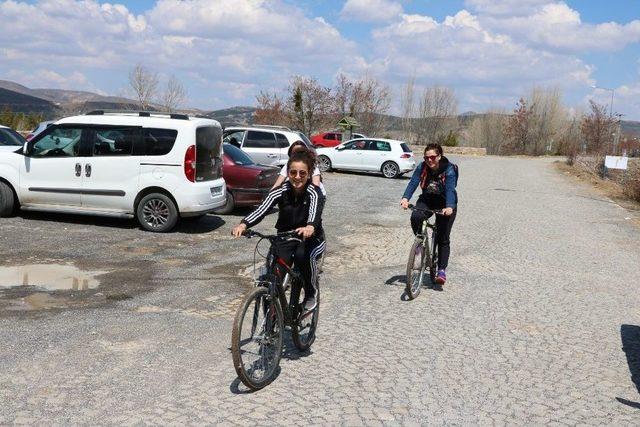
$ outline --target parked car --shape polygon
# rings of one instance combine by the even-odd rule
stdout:
[[[256,163],[261,164],[275,166],[282,166],[288,161],[288,149],[296,140],[302,140],[310,149],[315,151],[309,139],[301,132],[292,130],[285,127],[275,126],[256,125],[252,126],[236,126],[224,128],[224,142],[234,145],[240,148],[252,158]]]
[[[312,134],[311,140],[312,144],[316,147],[333,147],[341,144],[344,136],[347,135],[340,132],[327,132],[313,135]],[[365,136],[361,134],[357,133],[352,133],[352,139],[359,138],[365,138]]]
[[[26,143],[25,139],[19,134],[12,129],[8,127],[0,125],[0,151],[16,151]]]
[[[166,232],[173,228],[180,217],[200,216],[226,204],[226,193],[221,156],[222,128],[217,121],[174,114],[158,114],[145,112],[113,113],[95,111],[88,114],[61,119],[28,142],[22,151],[0,153],[0,216],[9,216],[17,203],[21,209],[125,217],[136,217],[144,229],[156,232]]]
[[[54,123],[56,122],[52,120],[50,121],[45,121],[41,122],[26,136],[26,140],[29,141]]]
[[[227,188],[227,200],[224,206],[215,210],[215,213],[222,214],[227,214],[232,212],[236,207],[247,206],[252,206],[260,204],[275,182],[279,173],[279,169],[275,167],[260,165],[256,164],[251,157],[235,146],[224,142],[223,147],[223,174]]]
[[[351,140],[332,148],[317,148],[319,170],[323,172],[335,169],[355,170],[360,171],[381,172],[386,178],[394,178],[404,173],[412,171],[415,167],[415,161],[413,153],[406,143],[398,140],[365,138]]]

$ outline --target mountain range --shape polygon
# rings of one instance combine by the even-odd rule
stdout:
[[[77,91],[57,89],[32,89],[14,82],[6,80],[0,80],[0,109],[8,107],[14,112],[39,113],[43,115],[45,119],[54,119],[62,116],[82,113],[94,110],[108,109],[121,110],[137,110],[139,105],[137,101],[123,97],[107,96],[85,91]],[[182,112],[214,119],[218,121],[224,126],[232,124],[251,124],[256,107],[248,106],[238,106],[219,110],[183,109]],[[622,120],[621,125],[624,133],[640,136],[640,121],[634,121]],[[399,116],[388,115],[386,122],[388,131],[399,131],[402,120]],[[468,124],[481,113],[466,112],[459,115],[459,122],[463,127]],[[156,110],[162,109],[158,104],[149,109]]]

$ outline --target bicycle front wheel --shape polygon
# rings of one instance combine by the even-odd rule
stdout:
[[[300,314],[297,319],[292,328],[292,340],[297,349],[301,351],[307,351],[315,340],[319,315],[320,297],[320,290],[316,289],[316,308],[310,312]]]
[[[241,381],[249,388],[255,390],[263,388],[275,379],[282,354],[283,346],[284,317],[282,309],[277,298],[271,296],[268,289],[264,287],[257,287],[245,297],[236,314],[233,325],[231,349],[234,367]]]
[[[410,251],[407,263],[406,272],[406,286],[405,290],[409,299],[415,299],[420,293],[423,282],[423,278],[425,269],[425,257],[424,250],[426,249],[421,239],[415,239]]]

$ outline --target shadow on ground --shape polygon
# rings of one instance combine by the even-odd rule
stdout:
[[[640,394],[640,326],[630,325],[622,325],[620,329],[622,348],[626,356],[627,362],[630,372],[632,381],[638,393]],[[628,406],[640,409],[640,403],[618,397],[616,398],[619,402]]]

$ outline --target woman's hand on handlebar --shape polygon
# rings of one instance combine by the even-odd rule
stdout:
[[[453,213],[453,208],[449,207],[445,207],[447,208],[442,209],[442,215],[447,216],[451,216]]]
[[[239,224],[233,228],[232,233],[233,236],[235,237],[239,237],[243,235],[243,234],[247,229],[247,228],[246,224],[242,223]]]
[[[403,198],[400,203],[401,207],[406,210],[409,206],[409,200],[405,198]]]
[[[312,225],[306,225],[308,226],[296,228],[298,229],[294,230],[305,239],[312,237],[315,231],[315,227]]]

